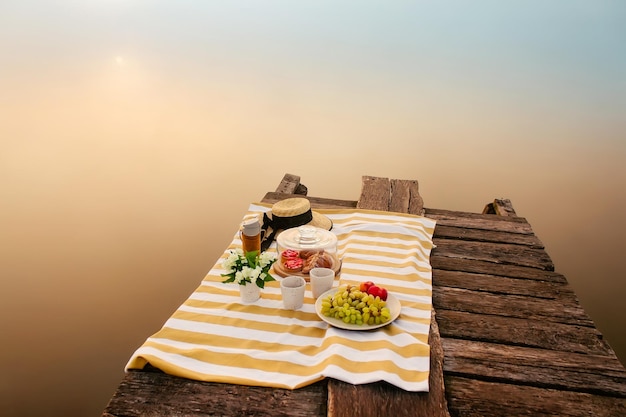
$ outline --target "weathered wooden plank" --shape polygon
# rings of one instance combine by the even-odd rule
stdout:
[[[487,215],[467,212],[428,208],[425,208],[425,216],[437,220],[438,224],[452,226],[474,228],[488,230],[506,231],[514,233],[534,234],[532,227],[524,217],[510,217],[494,215]]]
[[[613,351],[596,328],[533,319],[509,317],[505,317],[489,314],[470,313],[462,311],[447,310],[439,308],[437,312],[437,320],[440,326],[440,333],[442,337],[464,339],[531,347],[588,354],[602,355],[613,358],[615,356]]]
[[[302,195],[298,195],[297,197],[307,198],[310,202],[312,208],[322,209],[327,208],[329,209],[334,208],[356,208],[357,202],[349,200],[342,200],[308,196]],[[294,195],[274,192],[267,192],[261,202],[272,204],[287,198],[294,197]]]
[[[558,300],[566,305],[578,305],[578,299],[571,287],[563,282],[554,282],[511,278],[487,274],[480,274],[457,271],[451,271],[436,269],[433,272],[433,285],[467,289],[478,291],[485,291],[498,294],[521,295],[539,298]]]
[[[434,238],[456,239],[463,240],[487,242],[498,243],[506,243],[523,245],[539,249],[543,249],[545,245],[534,235],[530,234],[514,233],[490,230],[478,229],[471,229],[460,227],[437,224],[434,234]]]
[[[276,192],[281,193],[287,194],[291,194],[306,195],[308,191],[306,186],[300,183],[300,177],[295,175],[290,174],[286,173],[276,189]]]
[[[391,189],[389,206],[388,210],[393,212],[410,213],[420,215],[424,215],[423,200],[419,193],[419,188],[418,181],[414,180],[406,180],[390,179],[390,186]]]
[[[377,417],[382,415],[397,416],[411,416],[420,415],[432,417],[449,417],[445,394],[445,389],[443,377],[443,353],[434,308],[431,313],[431,322],[429,336],[429,344],[431,348],[429,383],[429,393],[411,393],[382,383],[359,385],[355,386],[331,379],[328,387],[329,397],[328,402],[329,417],[341,417],[366,416]],[[391,210],[391,202],[394,198],[379,198],[378,195],[390,192],[390,183],[386,178],[364,177],[361,194],[357,207],[361,208],[387,211]],[[407,193],[405,188],[399,187],[401,195],[393,206],[396,210],[401,210],[406,213],[410,210],[416,210],[423,202],[411,202],[412,198],[422,200],[418,193]]]
[[[556,300],[501,294],[494,294],[482,291],[475,291],[456,288],[442,287],[437,287],[433,292],[433,303],[436,310],[444,309],[482,314],[492,314],[507,317],[524,318],[584,326],[594,327],[594,323],[580,306],[566,306]]]
[[[431,256],[430,261],[434,270],[440,270],[459,271],[473,273],[480,273],[522,279],[546,281],[565,283],[567,282],[564,276],[558,273],[526,266],[502,264],[496,264],[492,262],[480,261],[473,259],[451,258],[443,256]]]
[[[500,216],[517,216],[515,211],[510,200],[508,199],[495,199],[493,203],[496,214]]]
[[[446,376],[445,381],[447,387],[454,392],[454,396],[449,396],[450,409],[455,411],[457,416],[468,417],[502,416],[511,417],[531,416],[536,417],[547,416],[588,417],[621,417],[626,416],[626,402],[623,398],[609,397],[584,393],[565,391],[528,386],[507,384],[470,379],[453,376]]]
[[[362,176],[362,186],[361,193],[356,207],[371,209],[372,210],[377,210],[388,211],[391,191],[391,185],[388,178],[384,178],[369,176]]]
[[[482,214],[495,214],[501,216],[516,216],[516,213],[514,209],[510,200],[508,199],[495,199],[492,203],[488,203],[483,210]]]
[[[498,264],[505,264],[525,266],[553,271],[554,265],[548,254],[544,250],[518,245],[486,242],[466,241],[450,239],[442,239],[432,238],[436,247],[432,252],[432,258],[440,256],[490,262]]]
[[[176,377],[159,372],[129,371],[119,387],[117,393],[111,400],[103,415],[108,417],[155,416],[272,416],[298,417],[311,416],[320,417],[327,415],[327,392],[325,383],[320,382],[298,390],[291,390],[202,382]]]
[[[610,361],[604,356],[550,350],[450,338],[442,338],[445,355],[444,368],[445,373],[486,380],[537,386],[548,388],[616,396],[626,398],[626,372],[618,361]]]

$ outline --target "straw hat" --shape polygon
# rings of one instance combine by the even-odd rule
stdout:
[[[279,201],[272,206],[271,213],[264,214],[262,230],[267,234],[270,228],[272,233],[265,237],[262,244],[262,250],[267,249],[279,231],[304,225],[308,225],[321,228],[327,230],[331,230],[332,226],[332,221],[324,215],[312,210],[308,199],[299,197],[295,197]]]

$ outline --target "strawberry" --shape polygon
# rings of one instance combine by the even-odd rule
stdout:
[[[381,300],[386,301],[386,300],[388,296],[388,291],[384,288],[377,285],[371,285],[367,290],[368,294],[373,296],[374,297],[378,296]]]

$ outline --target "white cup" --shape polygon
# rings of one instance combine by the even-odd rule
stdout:
[[[332,288],[335,276],[334,269],[317,267],[312,269],[309,272],[312,294],[314,298],[318,298],[322,294]]]
[[[301,308],[303,304],[306,285],[304,278],[297,276],[288,276],[281,280],[280,285],[283,302],[283,304],[286,309],[295,310]]]

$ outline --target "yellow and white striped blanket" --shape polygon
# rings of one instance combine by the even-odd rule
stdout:
[[[316,210],[328,216],[334,222],[332,232],[338,236],[338,256],[343,260],[339,278],[341,283],[356,283],[371,280],[387,288],[402,304],[400,316],[390,325],[371,331],[342,330],[328,325],[317,316],[308,283],[303,307],[296,311],[284,310],[278,282],[269,282],[262,291],[261,299],[253,304],[241,304],[237,284],[223,284],[221,264],[228,250],[242,246],[237,235],[199,286],[165,323],[162,329],[148,339],[131,357],[125,369],[141,369],[148,363],[170,374],[197,380],[296,389],[329,376],[355,385],[383,380],[408,391],[428,391],[429,359],[428,337],[432,300],[432,272],[429,260],[435,221],[424,217],[402,214],[354,209]],[[245,218],[270,210],[270,205],[251,204]],[[269,250],[276,251],[274,242]]]

